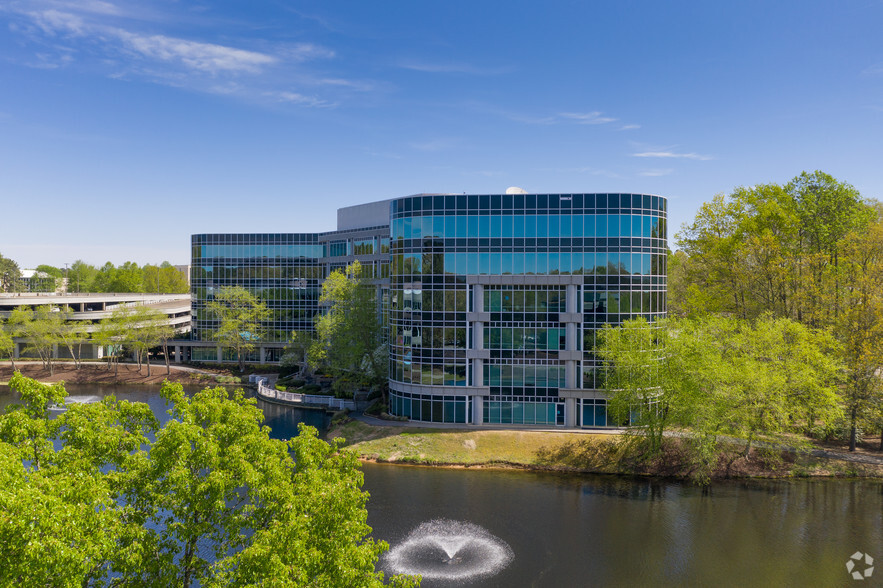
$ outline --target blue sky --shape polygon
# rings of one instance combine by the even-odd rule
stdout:
[[[80,258],[95,264],[123,261],[189,263],[189,234],[205,232],[309,232],[335,229],[337,207],[422,192],[498,193],[513,185],[534,192],[643,192],[667,196],[672,228],[692,219],[700,203],[740,185],[787,181],[802,171],[820,169],[856,186],[867,197],[883,198],[883,4],[880,0],[825,2],[561,2],[487,1],[405,2],[269,1],[233,2],[4,0],[0,6],[0,251],[28,268],[43,263],[61,266]]]

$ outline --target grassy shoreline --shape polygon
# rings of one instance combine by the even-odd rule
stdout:
[[[636,475],[682,479],[690,479],[694,469],[680,439],[670,438],[663,455],[654,460],[643,460],[639,449],[620,435],[559,431],[448,429],[377,426],[353,420],[332,426],[328,438],[344,437],[346,446],[356,451],[362,461],[381,463],[456,468],[497,468],[592,474]],[[883,478],[883,464],[856,463],[845,457],[815,456],[805,453],[754,451],[747,457],[734,457],[738,452],[724,450],[710,479],[743,478]]]

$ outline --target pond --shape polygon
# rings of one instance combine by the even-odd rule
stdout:
[[[388,541],[396,553],[381,560],[382,569],[418,568],[435,576],[424,580],[423,586],[673,586],[696,585],[731,586],[831,586],[882,585],[883,569],[860,583],[854,583],[846,562],[853,561],[852,572],[862,574],[870,568],[864,555],[883,559],[883,482],[855,480],[737,481],[714,484],[707,490],[676,482],[603,476],[581,476],[498,470],[472,470],[364,464],[365,488],[371,495],[367,512],[376,538]],[[301,419],[324,430],[328,421],[321,411],[299,410],[261,402],[274,436],[284,438],[294,434]],[[68,387],[69,394],[85,398],[110,393],[129,400],[147,402],[159,416],[165,416],[165,405],[156,390],[139,387]],[[9,390],[0,387],[0,408],[12,400]]]

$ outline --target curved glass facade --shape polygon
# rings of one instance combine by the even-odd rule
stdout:
[[[390,359],[391,413],[422,421],[600,426],[607,425],[603,395],[594,392],[604,385],[593,354],[596,330],[606,323],[616,324],[641,315],[652,321],[665,313],[666,200],[658,196],[635,194],[499,194],[495,195],[423,195],[391,200]]]
[[[339,209],[337,231],[305,234],[208,234],[192,236],[192,307],[194,340],[211,342],[217,324],[204,307],[220,286],[241,285],[263,299],[273,312],[267,337],[250,361],[275,361],[293,330],[312,330],[322,282],[329,273],[358,259],[378,293],[378,307],[388,328],[391,413],[419,421],[580,426],[608,426],[603,373],[593,352],[600,327],[640,316],[652,321],[666,313],[666,198],[641,194],[511,194],[477,195],[424,194]],[[229,350],[195,345],[192,359],[219,360],[231,356]]]

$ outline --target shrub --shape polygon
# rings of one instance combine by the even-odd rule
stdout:
[[[377,400],[374,402],[365,409],[365,414],[368,414],[378,416],[383,412],[387,412],[388,408],[385,402]]]

